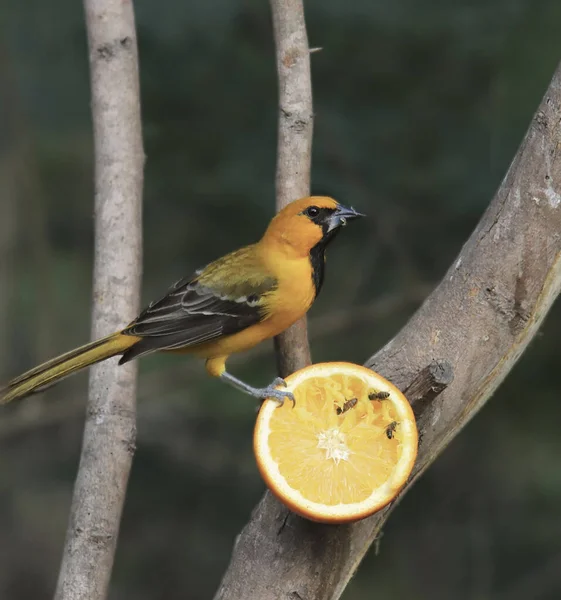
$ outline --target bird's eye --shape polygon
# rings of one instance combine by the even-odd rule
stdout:
[[[318,216],[320,212],[319,208],[315,206],[309,206],[304,212],[305,215],[311,218],[314,218]]]

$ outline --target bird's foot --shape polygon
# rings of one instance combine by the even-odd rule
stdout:
[[[282,385],[284,387],[288,386],[287,385],[283,378],[277,377],[270,385],[264,388],[258,389],[259,397],[263,400],[271,398],[278,402],[279,406],[283,405],[285,400],[288,399],[293,402],[293,408],[295,405],[295,400],[294,395],[290,392],[282,390],[278,390],[276,386]]]
[[[277,377],[269,386],[262,388],[256,388],[236,378],[225,370],[220,376],[220,378],[243,392],[261,400],[271,398],[277,401],[282,406],[286,398],[290,399],[295,406],[295,399],[293,393],[286,391],[277,389],[277,386],[281,386],[286,387],[287,385],[283,378]]]

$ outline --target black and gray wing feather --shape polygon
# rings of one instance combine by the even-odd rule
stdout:
[[[120,363],[125,363],[141,355],[158,350],[176,350],[202,344],[216,340],[221,337],[234,334],[262,321],[265,316],[262,302],[264,295],[276,288],[275,278],[266,278],[257,285],[247,282],[238,282],[228,293],[200,282],[197,272],[193,277],[182,279],[175,284],[161,300],[151,303],[122,333],[142,338],[122,356]]]

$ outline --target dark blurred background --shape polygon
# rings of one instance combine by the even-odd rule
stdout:
[[[325,290],[311,313],[313,359],[363,361],[395,334],[445,272],[500,183],[561,55],[561,3],[557,0],[306,0],[310,44],[324,49],[312,56],[316,120],[314,141],[313,192],[330,194],[370,215],[332,246]],[[137,0],[145,148],[145,247],[143,303],[161,294],[170,283],[230,249],[256,239],[273,213],[276,136],[276,78],[269,9],[266,0],[208,0],[204,2]],[[394,512],[376,551],[371,550],[343,599],[543,600],[561,597],[560,345],[561,309],[558,305],[519,364],[489,404],[444,453]],[[0,4],[0,380],[88,340],[92,252],[92,150],[87,53],[81,3],[74,0],[8,0]],[[202,364],[193,359],[155,356],[141,361],[138,443],[113,577],[111,600],[210,599],[228,562],[233,540],[264,491],[250,448],[255,403],[204,375]],[[40,600],[52,597],[64,536],[83,427],[86,378],[82,374],[42,396],[2,409],[0,419],[0,599]],[[233,371],[258,385],[268,382],[275,372],[271,343],[232,361]]]

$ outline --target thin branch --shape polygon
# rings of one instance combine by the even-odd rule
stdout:
[[[422,436],[417,462],[407,490],[492,395],[529,344],[561,289],[561,130],[561,68],[560,64],[514,161],[486,213],[439,285],[400,333],[365,364],[391,380],[402,390],[409,388],[419,373],[434,361],[450,364],[454,377],[449,386],[432,401],[420,400],[412,405],[426,404],[418,422]],[[248,599],[271,600],[300,597],[309,600],[327,600],[339,598],[367,550],[379,534],[391,511],[389,507],[367,519],[351,525],[329,526],[315,524],[290,514],[267,493],[255,510],[249,523],[237,538],[231,562],[217,596],[220,600]],[[382,595],[374,589],[369,597],[376,598]]]
[[[138,312],[141,269],[141,202],[144,160],[141,133],[137,48],[132,0],[84,0],[90,59],[96,171],[95,218],[96,228],[94,277],[93,336],[97,338],[112,332],[130,321]],[[91,370],[86,423],[81,457],[55,600],[101,600],[106,598],[111,573],[128,478],[135,446],[136,426],[135,422],[136,366],[117,367],[117,360],[112,358]]]
[[[313,114],[309,48],[302,0],[270,0],[274,32],[279,91],[279,111],[276,186],[276,206],[278,211],[292,201],[310,194],[311,151],[313,130]],[[311,359],[305,317],[275,339],[278,370],[283,377],[311,363]]]

